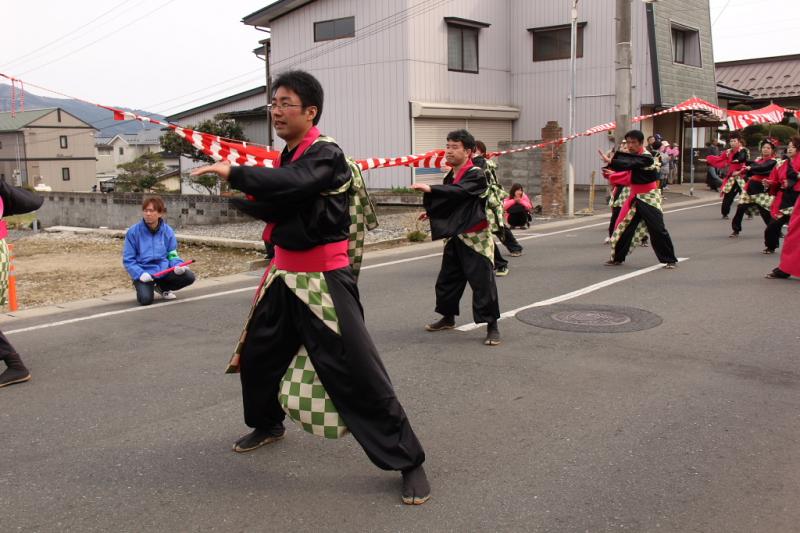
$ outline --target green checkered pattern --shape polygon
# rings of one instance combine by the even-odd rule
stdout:
[[[318,318],[330,329],[335,333],[340,334],[337,316],[333,301],[328,288],[323,272],[291,272],[275,269],[275,275],[282,278],[286,285],[299,299],[305,303],[312,312]]]
[[[5,239],[0,239],[0,305],[7,305],[10,265],[10,253]]]
[[[622,207],[630,196],[630,187],[624,186],[621,191],[618,198],[615,200],[612,194],[609,203],[609,207],[613,208],[618,207]]]
[[[289,366],[280,385],[279,402],[289,417],[300,425],[306,431],[315,435],[327,438],[339,438],[346,434],[348,430],[321,382],[304,347],[301,347]]]
[[[503,189],[496,177],[496,163],[487,159],[486,164],[485,174],[487,181],[487,189],[480,197],[486,199],[486,215],[489,225],[489,229],[492,233],[496,233],[502,229],[506,224],[504,214],[503,201],[509,194]]]
[[[634,202],[623,220],[618,224],[611,237],[611,247],[615,247],[622,234],[630,224],[636,213],[636,203]],[[660,189],[655,189],[646,193],[638,194],[635,198],[660,211],[662,210],[662,194]],[[631,246],[628,253],[630,254],[636,246],[640,246],[644,238],[647,234],[647,228],[644,222],[640,221],[636,228]]]
[[[750,195],[744,191],[739,198],[739,205],[746,206],[746,212],[753,216],[759,215],[760,211],[758,207],[760,206],[768,211],[770,210],[775,197],[766,193],[761,193],[754,195]]]
[[[489,259],[493,266],[494,264],[494,251],[495,243],[488,228],[477,232],[470,232],[457,235],[459,239],[470,248]]]
[[[793,212],[794,208],[794,206],[789,206],[791,207],[788,207],[779,211],[780,214],[782,215],[791,216]]]
[[[745,191],[745,180],[740,176],[736,176],[738,177],[733,177],[729,178],[720,191],[725,194],[729,193],[733,188],[733,184],[738,184],[741,191]]]

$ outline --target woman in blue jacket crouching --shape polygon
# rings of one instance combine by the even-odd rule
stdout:
[[[166,209],[163,201],[158,195],[144,198],[142,205],[143,219],[129,228],[126,233],[123,254],[123,264],[130,276],[136,289],[137,301],[142,305],[150,305],[154,298],[154,292],[159,292],[163,300],[176,299],[175,291],[190,285],[195,281],[194,275],[186,266],[176,266],[184,262],[177,254],[177,241],[174,231],[163,219]],[[154,279],[154,274],[175,266],[173,271]]]

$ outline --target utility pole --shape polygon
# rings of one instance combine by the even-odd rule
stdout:
[[[616,10],[615,14],[616,24],[615,87],[615,118],[616,122],[615,141],[618,147],[631,125],[632,101],[631,54],[631,0],[616,0]]]
[[[577,32],[577,8],[578,0],[572,0],[571,15],[571,36],[570,59],[570,90],[568,114],[568,135],[572,136],[575,132],[576,87]],[[568,217],[575,217],[575,202],[574,193],[575,187],[574,142],[568,142],[567,145],[568,201]]]

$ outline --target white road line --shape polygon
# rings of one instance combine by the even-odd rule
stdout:
[[[146,310],[150,308],[149,306],[134,307],[101,313],[70,319],[42,324],[25,328],[21,328],[4,332],[7,335],[32,331],[65,325],[116,315]],[[167,302],[161,303],[155,308],[159,308],[169,305],[176,305],[248,291],[256,290],[257,286],[248,287]],[[431,258],[442,256],[441,252],[370,265],[363,266],[361,270],[366,270],[384,267]],[[608,225],[606,221],[599,223],[546,233],[529,235],[517,239],[525,240],[556,235]],[[715,201],[714,203],[688,207],[664,212],[669,213],[710,206],[720,203]]]
[[[149,305],[129,308],[106,312],[70,319],[37,325],[29,327],[6,331],[6,335],[26,332],[75,323],[121,314],[146,310],[151,309]],[[233,294],[246,291],[254,291],[258,286],[253,286],[249,287],[236,289],[178,300],[157,304],[156,308],[160,308],[166,306],[175,305]]]
[[[641,269],[582,288],[568,293],[511,310],[501,313],[500,320],[514,316],[519,312],[530,308],[539,307],[550,305],[573,299],[623,281],[657,270],[664,268],[664,265],[659,263],[655,265]],[[469,331],[479,328],[480,324],[470,323],[454,328],[460,331]],[[690,258],[678,258],[679,263],[687,260]]]

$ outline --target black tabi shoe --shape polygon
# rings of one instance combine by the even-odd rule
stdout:
[[[729,216],[727,215],[722,215],[721,219],[724,220],[728,220],[729,218]]]
[[[496,321],[487,324],[487,334],[485,339],[484,344],[488,346],[495,346],[500,344],[500,336],[498,327]]]
[[[402,493],[402,500],[405,505],[419,505],[423,504],[430,499],[431,493],[430,485],[422,465],[410,469],[402,471],[402,478],[403,482]]]
[[[31,379],[31,374],[22,362],[21,358],[17,353],[5,356],[3,359],[8,367],[0,376],[0,388],[11,385],[28,381]]]
[[[777,268],[774,269],[764,277],[768,278],[766,279],[788,279],[791,275]]]
[[[739,232],[733,231],[729,236],[729,238],[738,238],[739,234]]]
[[[282,439],[285,434],[285,429],[281,423],[280,425],[267,429],[256,428],[250,433],[242,437],[236,441],[233,447],[233,451],[240,453],[249,452],[267,444],[275,442]]]
[[[612,259],[604,263],[605,266],[619,266],[623,264],[622,261],[616,261]]]
[[[455,327],[454,318],[453,316],[444,316],[436,322],[426,325],[425,329],[430,332],[452,329]]]
[[[762,250],[762,254],[768,255],[769,254],[773,254],[775,253],[775,249],[765,248],[766,249]]]
[[[31,380],[31,373],[27,370],[23,370],[8,368],[0,376],[0,388],[10,385],[21,383]]]
[[[677,263],[673,262],[669,263],[666,263],[664,267],[666,269],[676,269],[677,267]]]
[[[518,257],[522,256],[522,251],[513,251],[515,252],[510,252],[510,257]]]

